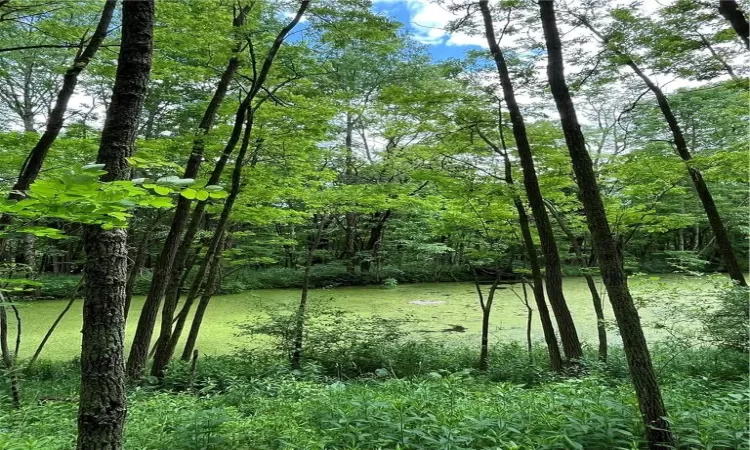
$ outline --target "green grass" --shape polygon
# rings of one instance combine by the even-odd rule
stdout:
[[[393,290],[377,286],[319,289],[312,291],[310,302],[342,309],[354,315],[399,318],[410,316],[415,320],[408,327],[409,331],[449,342],[459,342],[476,339],[480,330],[480,311],[474,286],[470,283],[428,283],[424,284],[400,285]],[[208,308],[197,347],[204,354],[228,354],[239,348],[258,345],[250,336],[237,336],[237,324],[257,321],[265,316],[266,312],[294,308],[299,297],[299,289],[275,289],[250,291],[239,294],[216,296]],[[520,287],[499,290],[492,312],[491,339],[496,342],[521,341],[525,339],[526,309],[513,291],[521,295]],[[66,302],[59,299],[19,303],[23,329],[21,358],[29,357]],[[680,295],[671,301],[703,302],[712,285],[709,278],[689,278],[669,274],[658,281],[651,278],[633,278],[630,283],[635,293],[657,290],[676,289]],[[69,359],[78,355],[80,347],[80,334],[82,315],[82,303],[78,299],[45,348],[41,358],[60,360]],[[564,280],[566,297],[582,341],[596,343],[596,323],[588,289],[583,278],[571,277]],[[665,333],[653,324],[661,317],[656,307],[648,306],[640,309],[648,337],[654,340],[660,339]],[[134,299],[126,333],[128,344],[134,333],[143,298],[138,296]],[[533,338],[539,342],[542,338],[537,314],[535,310],[533,325]],[[444,333],[440,331],[458,324],[466,328],[466,333]],[[441,305],[417,305],[408,303],[415,300],[443,301]],[[605,302],[607,319],[611,321],[613,316],[607,300]]]

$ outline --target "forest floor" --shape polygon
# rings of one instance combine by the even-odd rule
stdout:
[[[412,320],[403,328],[408,332],[457,343],[473,342],[479,336],[481,315],[475,288],[472,283],[425,283],[398,286],[390,289],[376,286],[317,289],[311,292],[310,307],[321,306],[345,311],[351,321],[365,316]],[[198,344],[201,353],[211,355],[231,353],[238,348],[258,345],[258,337],[238,336],[238,325],[258,322],[271,313],[293,311],[299,298],[299,289],[268,289],[214,297],[207,311]],[[715,279],[711,277],[693,278],[671,274],[659,277],[653,276],[632,277],[630,282],[648,336],[655,340],[666,336],[661,321],[669,316],[669,310],[683,302],[694,305],[704,304],[711,294]],[[491,338],[492,342],[525,341],[527,310],[521,300],[524,294],[520,285],[505,285],[499,290],[494,303],[491,322]],[[60,299],[18,303],[23,329],[20,358],[29,357],[66,302]],[[76,356],[80,348],[82,302],[78,299],[60,324],[42,354],[43,359],[66,360]],[[582,276],[564,278],[565,293],[581,339],[591,344],[596,344],[596,323],[588,289]],[[144,297],[135,297],[127,326],[127,338],[132,339]],[[532,337],[537,343],[542,337],[535,306],[529,290],[529,300],[534,310]],[[613,318],[609,303],[605,298],[605,314],[611,328]],[[612,344],[618,343],[613,331]]]

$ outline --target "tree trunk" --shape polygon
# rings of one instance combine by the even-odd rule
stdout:
[[[717,246],[721,254],[728,273],[731,279],[741,286],[748,286],[734,252],[729,235],[719,213],[713,198],[699,170],[690,164],[692,157],[682,131],[673,112],[666,96],[662,91],[640,68],[628,55],[616,48],[611,48],[614,52],[623,57],[624,61],[643,82],[655,96],[659,107],[672,133],[674,146],[678,154],[685,163],[689,174],[707,216],[716,241]],[[602,40],[605,44],[609,44],[609,40],[595,29],[584,17],[581,22]]]
[[[519,225],[525,250],[528,260],[532,278],[532,290],[539,314],[544,336],[548,351],[551,369],[556,372],[562,371],[563,367],[560,351],[554,328],[545,298],[543,280],[536,250],[530,228],[529,219],[520,195],[514,192],[513,202],[519,217]],[[506,184],[511,187],[515,186],[511,164],[504,135],[502,109],[498,103],[498,129],[501,141],[502,150],[493,143],[478,129],[480,137],[497,153],[502,156],[504,164],[504,175]]]
[[[314,254],[320,243],[323,232],[331,218],[324,215],[318,219],[318,225],[315,233],[309,241],[300,300],[297,313],[295,328],[295,335],[293,341],[293,349],[291,357],[291,367],[296,370],[300,370],[302,365],[303,345],[305,319],[309,292],[309,284]]]
[[[70,99],[74,93],[80,73],[84,70],[95,55],[105,38],[117,3],[117,0],[106,0],[97,26],[87,46],[77,55],[72,64],[64,74],[62,86],[58,93],[56,101],[49,115],[45,131],[35,146],[31,151],[23,165],[17,180],[8,198],[19,200],[24,197],[23,191],[26,191],[35,180],[40,172],[48,151],[58,136],[64,124],[65,114]],[[32,131],[33,129],[33,116],[32,119]]]
[[[198,296],[204,278],[211,268],[215,258],[221,252],[229,219],[232,209],[240,190],[242,175],[242,170],[246,160],[246,156],[250,141],[254,116],[254,112],[251,108],[248,113],[247,122],[241,146],[233,169],[231,189],[225,202],[213,236],[203,260],[194,279],[187,296],[183,309],[177,319],[174,330],[172,328],[173,315],[168,317],[162,316],[162,326],[154,357],[154,361],[151,374],[162,379],[165,368],[172,356],[192,304]]]
[[[544,204],[535,169],[533,157],[526,130],[524,120],[516,100],[514,90],[506,62],[495,36],[492,19],[487,0],[479,1],[484,22],[486,38],[495,62],[502,86],[505,102],[509,111],[514,135],[524,178],[524,185],[537,228],[546,267],[546,285],[548,297],[557,322],[565,356],[570,361],[580,360],[583,355],[576,328],[565,299],[562,287],[562,276],[558,251],[550,222]]]
[[[718,11],[731,25],[744,44],[746,49],[750,49],[750,26],[743,12],[739,7],[735,0],[719,0]]]
[[[182,361],[189,361],[195,349],[195,346],[207,307],[212,297],[216,291],[219,285],[221,269],[221,250],[215,254],[207,279],[205,287],[196,310],[181,358]],[[179,334],[176,333],[173,335],[179,337]],[[173,352],[175,347],[171,347]]]
[[[128,362],[128,377],[133,378],[139,377],[146,363],[148,350],[155,325],[158,309],[168,287],[183,232],[187,225],[192,201],[179,195],[170,229],[158,258],[150,288],[142,309]],[[205,149],[205,138],[212,128],[216,116],[239,65],[238,54],[242,45],[238,43],[218,83],[211,100],[205,111],[193,141],[192,150],[188,159],[183,178],[197,178]],[[171,325],[176,305],[168,296],[162,310],[161,335],[171,333]],[[245,22],[247,10],[243,8],[234,19],[233,27],[241,27]],[[239,129],[233,136],[239,136],[245,115],[244,110],[238,111]],[[219,177],[212,177],[208,184],[215,184]],[[229,152],[235,147],[228,144]],[[230,142],[236,144],[236,140],[230,138]],[[170,327],[166,333],[164,327]]]
[[[548,58],[548,77],[552,93],[558,110],[589,227],[597,254],[604,283],[607,289],[622,338],[627,360],[646,430],[649,447],[651,450],[673,448],[674,441],[666,419],[667,414],[638,313],[630,293],[615,239],[611,233],[597,183],[592,161],[588,153],[565,78],[561,44],[556,22],[553,2],[539,2]]]
[[[20,409],[21,405],[20,388],[20,383],[17,370],[15,366],[15,358],[8,345],[8,324],[5,298],[0,290],[0,352],[9,380],[12,405],[14,409]]]
[[[83,234],[84,249],[86,254],[81,359],[81,385],[78,418],[77,450],[118,450],[122,448],[122,435],[126,409],[124,366],[124,309],[127,272],[127,232],[122,229],[106,230],[94,225],[86,225]],[[151,68],[153,44],[154,0],[123,1],[122,14],[122,39],[111,103],[107,112],[97,159],[107,173],[100,179],[105,182],[129,179],[128,157],[132,154],[140,112],[145,98]]]
[[[174,253],[169,269],[164,275],[164,287],[154,294],[154,300],[149,307],[149,322],[139,325],[128,362],[128,377],[138,378],[145,366],[159,303],[168,287],[169,280],[177,280],[183,268],[207,205],[207,201],[199,201],[192,213],[189,224],[181,241],[177,235],[174,249],[169,250]],[[213,185],[218,182],[229,157],[239,141],[245,119],[252,116],[252,111],[247,115],[254,99],[261,90],[271,68],[277,52],[287,35],[301,19],[309,4],[309,0],[301,1],[296,16],[280,31],[272,45],[249,91],[241,103],[236,113],[234,126],[230,137],[220,158],[217,162],[207,184]],[[175,303],[165,304],[162,311],[162,323],[155,356],[161,358],[160,365],[165,364],[172,357],[169,347],[170,337],[172,333],[171,326],[176,308],[177,295],[169,296],[168,300],[175,299]],[[207,272],[199,273],[199,284]],[[156,371],[162,372],[163,367]],[[255,67],[255,60],[251,62]],[[184,229],[183,223],[180,229]]]
[[[591,295],[594,309],[597,320],[598,344],[599,342],[598,353],[600,361],[606,362],[607,358],[608,348],[606,328],[606,324],[603,310],[602,301],[597,288],[596,283],[591,274],[585,271],[584,277]],[[568,226],[565,220],[562,216],[549,202],[545,202],[550,212],[570,241],[575,254],[580,265],[584,270],[594,264],[588,264],[581,248],[580,244]]]

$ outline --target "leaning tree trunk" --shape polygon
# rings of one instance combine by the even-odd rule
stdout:
[[[586,269],[594,263],[588,264],[582,250],[579,241],[568,226],[563,216],[554,207],[551,203],[545,201],[545,203],[558,224],[570,241],[579,263],[584,270],[584,277],[591,295],[594,310],[597,320],[598,344],[599,342],[598,353],[600,361],[606,362],[607,358],[608,349],[606,325],[602,303],[594,278]]]
[[[750,49],[750,26],[743,12],[739,7],[735,0],[719,0],[719,4],[718,8],[719,12],[731,25],[744,44],[746,49]]]
[[[699,170],[690,163],[692,157],[685,138],[665,94],[641,69],[626,53],[616,48],[610,49],[623,58],[625,64],[629,66],[655,96],[659,107],[671,131],[674,146],[678,154],[685,163],[690,177],[702,204],[715,238],[717,246],[721,254],[728,273],[731,279],[741,286],[747,286],[746,280],[737,260],[728,232],[721,218],[712,195]],[[605,45],[610,43],[609,39],[597,31],[588,20],[579,17],[582,24],[588,28],[602,40]]]
[[[155,325],[158,309],[167,289],[183,232],[187,226],[192,200],[179,196],[170,229],[156,263],[152,281],[142,309],[128,362],[128,374],[132,379],[140,376],[147,359],[147,353]],[[197,179],[205,148],[205,138],[211,130],[216,116],[239,65],[238,54],[241,48],[240,43],[234,48],[233,54],[219,80],[212,98],[204,113],[195,135],[183,178]],[[167,316],[167,322],[162,324],[162,329],[166,326],[171,328],[171,318],[177,303],[168,301],[163,306],[162,317]],[[234,19],[233,27],[241,27],[245,22],[247,10],[243,8]],[[243,122],[244,116],[240,121],[240,129]]]
[[[480,137],[498,154],[503,158],[505,183],[513,189],[513,202],[519,217],[519,227],[521,231],[524,248],[528,258],[532,281],[532,292],[538,309],[544,337],[547,346],[551,369],[557,373],[563,370],[562,358],[550,313],[545,299],[543,279],[535,245],[533,239],[530,228],[529,218],[522,200],[516,189],[512,172],[512,168],[504,135],[502,110],[498,104],[498,130],[500,137],[502,149],[491,141],[477,128]]]
[[[193,355],[200,330],[209,302],[219,286],[221,275],[221,248],[223,248],[223,236],[220,245],[220,249],[214,256],[210,270],[199,302],[192,322],[181,358],[182,361],[189,361]],[[174,336],[179,339],[179,334],[175,332]],[[171,347],[171,351],[174,352],[174,347]]]
[[[162,332],[157,343],[151,374],[162,379],[166,366],[172,357],[192,304],[198,296],[205,276],[209,272],[217,254],[220,253],[233,206],[239,194],[242,177],[242,170],[246,160],[246,156],[252,134],[254,115],[253,109],[249,109],[245,131],[232,174],[231,187],[207,250],[190,288],[183,309],[177,319],[174,330],[172,328],[172,316],[161,319],[169,321],[162,326]],[[164,332],[166,327],[169,332]]]
[[[84,226],[83,243],[86,254],[81,359],[81,385],[78,418],[77,450],[118,450],[122,448],[122,435],[126,411],[124,357],[124,308],[127,273],[127,232],[123,229],[104,229],[95,225]],[[154,0],[123,1],[122,14],[122,34],[120,52],[112,97],[102,133],[97,162],[104,165],[105,175],[100,179],[105,182],[129,179],[128,159],[134,146],[139,116],[146,94],[152,62],[154,11]]]
[[[638,313],[629,290],[615,239],[611,233],[596,179],[592,161],[585,145],[585,141],[565,79],[561,43],[557,27],[553,2],[539,1],[548,57],[548,77],[555,102],[558,110],[589,227],[598,257],[603,280],[607,289],[622,339],[625,353],[645,426],[649,448],[654,450],[672,448],[674,441],[666,418],[667,414]]]
[[[206,201],[199,201],[191,215],[189,224],[182,239],[175,242],[175,248],[169,251],[174,253],[170,270],[164,274],[164,288],[159,292],[160,298],[149,312],[154,315],[154,320],[149,319],[149,323],[139,328],[134,343],[128,363],[128,377],[139,377],[145,366],[155,321],[155,317],[158,304],[166,291],[170,291],[162,311],[162,322],[155,355],[162,357],[160,364],[171,357],[172,351],[168,348],[172,331],[171,326],[179,297],[179,291],[175,292],[176,286],[170,284],[179,279],[179,274],[183,268],[193,240],[203,217],[207,203]],[[301,19],[309,4],[309,0],[301,2],[296,14],[288,24],[280,31],[268,52],[249,91],[241,103],[236,114],[234,126],[229,140],[209,179],[208,184],[218,184],[223,169],[240,138],[244,122],[255,98],[261,90],[270,71],[277,52],[287,35]],[[200,283],[207,272],[200,275]],[[255,60],[251,62],[255,67]],[[135,353],[136,342],[138,346]]]
[[[504,56],[497,42],[494,31],[492,17],[487,0],[479,1],[484,22],[486,38],[498,71],[506,104],[509,112],[519,157],[523,171],[524,185],[537,228],[545,263],[547,295],[556,319],[565,356],[570,361],[580,360],[583,355],[577,331],[563,293],[562,276],[558,251],[553,232],[544,204],[536,173],[531,147],[529,142],[523,117],[515,97],[514,89]]]

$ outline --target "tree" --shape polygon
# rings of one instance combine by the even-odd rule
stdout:
[[[562,276],[558,250],[547,212],[545,208],[535,169],[531,147],[529,142],[523,117],[515,97],[514,89],[506,62],[495,35],[492,15],[487,0],[478,2],[482,14],[487,41],[499,74],[506,106],[509,111],[514,136],[523,171],[524,185],[536,224],[539,235],[546,268],[546,284],[548,297],[556,318],[564,352],[567,359],[573,361],[582,358],[582,349],[572,317],[566,303],[562,288]]]
[[[86,256],[81,361],[81,386],[78,419],[78,435],[77,446],[78,450],[118,449],[122,448],[122,434],[126,411],[124,357],[124,312],[127,263],[127,231],[120,228],[105,229],[94,225],[87,225],[84,230],[83,240]],[[149,0],[123,2],[121,47],[112,98],[102,133],[97,163],[103,165],[107,173],[100,178],[103,183],[129,179],[128,158],[132,154],[140,112],[145,98],[149,77],[153,47],[154,2]]]
[[[581,23],[594,33],[608,49],[614,52],[643,82],[656,98],[657,102],[672,135],[672,143],[676,152],[685,163],[690,178],[706,213],[718,247],[723,257],[726,268],[730,277],[741,286],[747,286],[745,279],[734,252],[729,235],[719,212],[712,194],[707,185],[700,170],[691,162],[693,158],[682,130],[666,96],[659,86],[646,74],[635,60],[618,46],[617,42],[599,32],[585,16],[577,16]],[[628,20],[632,20],[630,14],[623,11],[617,12]]]
[[[565,78],[562,46],[557,26],[553,2],[539,2],[548,58],[548,79],[560,117],[586,215],[588,226],[594,241],[602,276],[616,317],[629,367],[646,430],[649,447],[654,450],[672,448],[674,442],[666,417],[666,410],[637,310],[629,290],[617,244],[611,234],[592,163]]]

